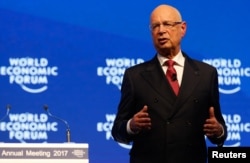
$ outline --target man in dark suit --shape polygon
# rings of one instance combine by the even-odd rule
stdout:
[[[181,41],[186,32],[186,22],[182,21],[181,15],[177,9],[168,5],[159,5],[152,11],[150,19],[150,25],[153,42],[157,53],[153,59],[127,69],[124,75],[121,91],[121,97],[116,118],[112,130],[112,134],[115,140],[122,143],[133,143],[130,153],[130,163],[205,163],[207,158],[207,151],[205,137],[207,137],[211,142],[220,146],[223,145],[227,135],[226,125],[221,113],[219,101],[218,80],[217,72],[215,68],[202,62],[192,59],[181,50]],[[169,59],[174,65],[167,65]],[[171,83],[175,83],[175,86],[171,87]],[[166,79],[169,74],[171,79]]]

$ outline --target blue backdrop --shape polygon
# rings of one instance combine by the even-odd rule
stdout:
[[[188,25],[187,33],[183,41],[182,49],[192,57],[208,63],[216,67],[219,74],[219,82],[222,112],[227,124],[229,134],[225,146],[250,146],[250,140],[250,89],[249,85],[250,79],[250,63],[248,50],[250,33],[250,12],[249,8],[250,2],[246,0],[240,0],[218,1],[214,0],[204,1],[194,0],[190,1],[172,0],[167,1],[159,0],[152,2],[142,0],[132,1],[117,1],[111,0],[107,1],[93,0],[89,1],[73,0],[69,1],[63,0],[24,1],[14,0],[2,1],[0,3],[0,119],[5,116],[7,104],[11,105],[11,109],[8,115],[0,123],[0,142],[18,142],[22,143],[37,142],[41,143],[66,142],[65,132],[66,128],[64,123],[48,116],[43,108],[44,104],[48,105],[50,112],[54,115],[66,120],[70,127],[72,141],[78,143],[88,143],[90,162],[94,163],[105,162],[128,162],[128,154],[130,146],[119,144],[113,141],[110,131],[112,126],[120,96],[120,87],[124,70],[129,67],[145,61],[153,57],[155,53],[151,40],[149,29],[149,16],[153,8],[162,3],[168,3],[177,7],[181,12]]]

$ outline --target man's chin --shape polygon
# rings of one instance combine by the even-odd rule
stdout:
[[[160,50],[158,51],[167,52],[171,50],[171,47],[169,46],[162,46],[158,48]]]
[[[171,45],[167,42],[163,44],[160,44],[158,45],[159,49],[164,49],[162,50],[167,49],[171,49],[172,45]]]

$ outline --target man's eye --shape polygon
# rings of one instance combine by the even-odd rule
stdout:
[[[157,24],[153,24],[155,25],[152,25],[153,30],[154,29],[159,27],[161,25]]]
[[[169,27],[173,25],[169,23],[168,23],[166,23],[162,24],[166,27]]]

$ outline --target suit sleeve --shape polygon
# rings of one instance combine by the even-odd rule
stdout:
[[[212,75],[211,86],[212,86],[211,89],[211,106],[215,107],[214,108],[215,114],[217,120],[222,126],[224,131],[224,135],[221,135],[223,136],[216,138],[218,137],[208,137],[208,138],[213,144],[217,144],[218,146],[222,146],[225,140],[226,140],[227,134],[227,128],[223,117],[222,114],[220,106],[219,98],[218,79],[218,74],[215,68]]]
[[[133,107],[134,109],[134,102],[133,85],[131,77],[130,78],[129,73],[127,69],[124,74],[123,81],[121,89],[121,97],[116,116],[112,129],[112,135],[115,141],[122,143],[129,144],[132,140],[133,135],[128,134],[127,129],[126,127],[129,120],[134,114]]]

